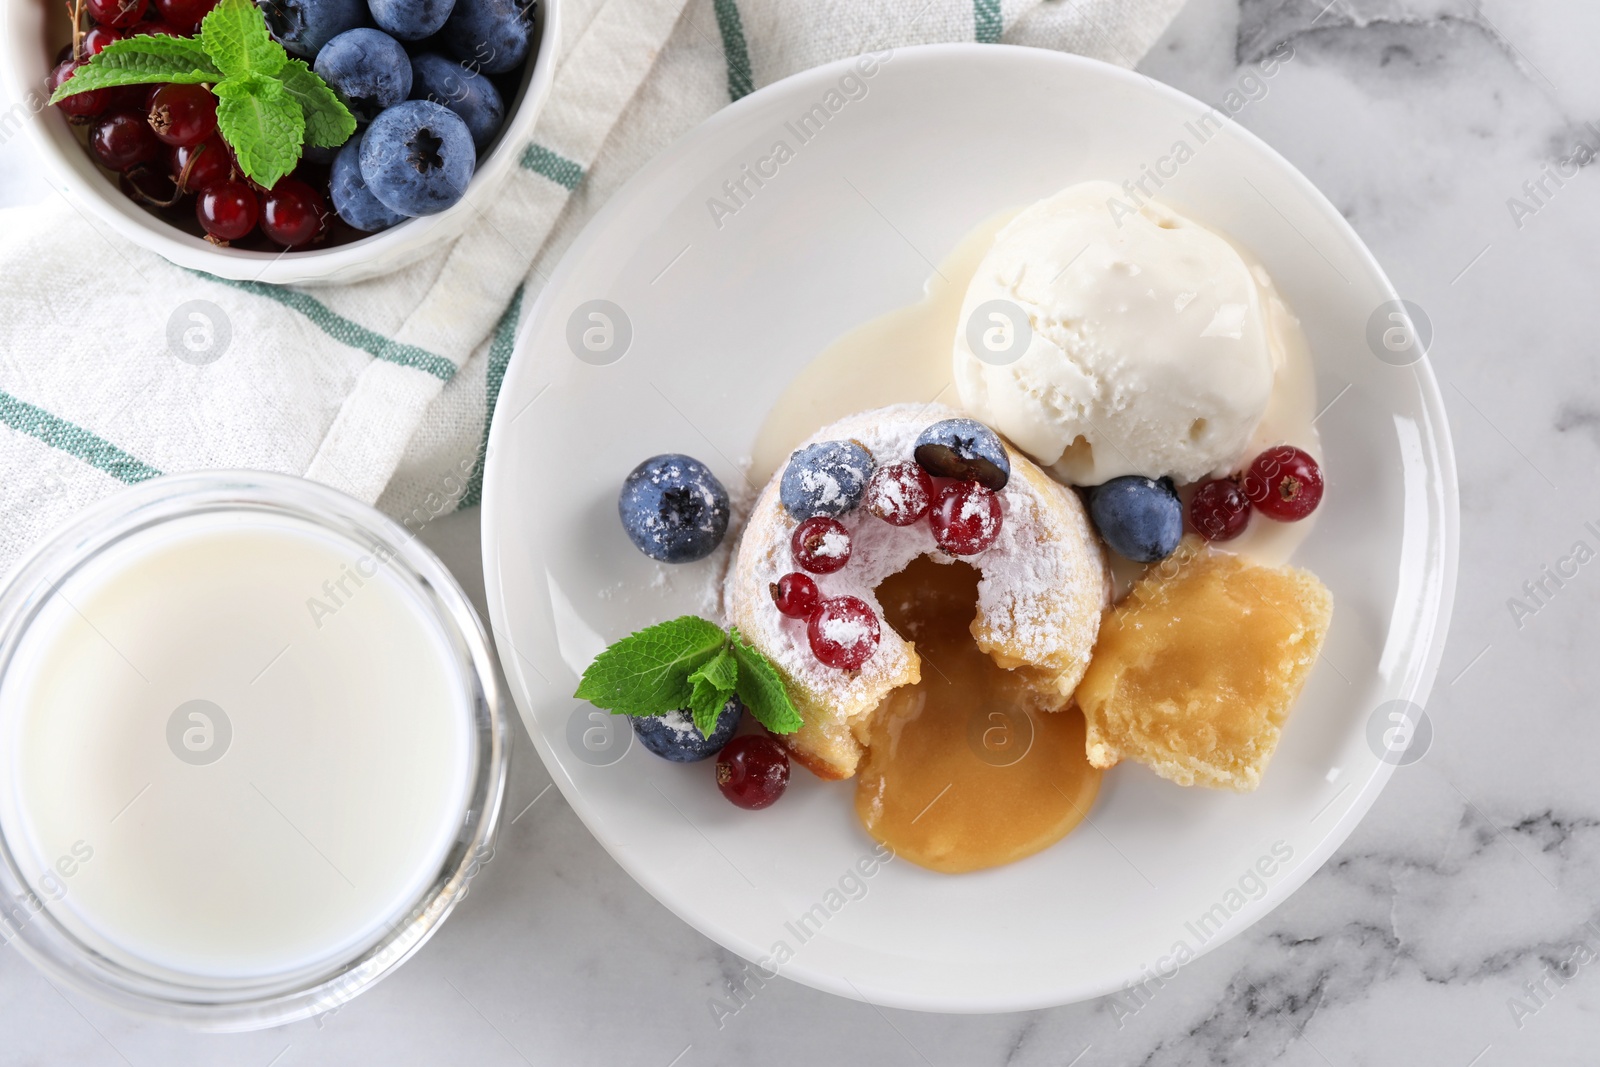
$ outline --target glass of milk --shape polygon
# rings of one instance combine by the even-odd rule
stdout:
[[[49,972],[124,1009],[209,1029],[252,1029],[319,1014],[346,1002],[413,953],[441,923],[489,855],[506,773],[507,736],[490,644],[466,597],[439,561],[404,528],[346,495],[301,479],[251,472],[208,472],[160,478],[126,490],[81,515],[19,566],[0,595],[0,936]]]

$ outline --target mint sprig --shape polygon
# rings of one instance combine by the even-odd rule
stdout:
[[[585,671],[574,696],[621,715],[650,716],[687,708],[702,736],[709,737],[727,700],[736,694],[755,718],[775,734],[792,733],[803,724],[774,665],[735,630],[728,632],[696,616],[685,616],[637,631],[601,652]]]
[[[92,57],[52,94],[51,103],[82,92],[125,85],[165,83],[209,84],[218,98],[218,130],[237,156],[240,169],[257,184],[269,188],[295,168],[305,144],[328,148],[342,146],[356,130],[356,121],[342,101],[307,64],[291,57],[270,34],[263,14],[251,0],[221,0],[202,21],[198,38],[141,35],[114,42]]]

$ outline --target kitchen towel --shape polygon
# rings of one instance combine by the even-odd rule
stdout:
[[[440,514],[479,503],[483,442],[520,317],[583,225],[617,187],[667,144],[728,103],[789,74],[865,51],[944,41],[1004,42],[1068,50],[1131,68],[1157,38],[1184,0],[561,0],[562,38],[552,93],[516,172],[502,187],[472,200],[474,220],[462,236],[393,274],[354,285],[289,288],[219,279],[183,270],[120,238],[63,196],[0,214],[0,571],[78,509],[121,487],[168,471],[249,467],[305,475],[375,504],[416,531]],[[62,121],[51,109],[31,121]]]

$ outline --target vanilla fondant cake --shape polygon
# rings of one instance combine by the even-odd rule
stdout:
[[[1009,446],[1010,480],[997,494],[1004,519],[997,539],[982,551],[960,557],[981,572],[972,630],[977,645],[1003,668],[1017,671],[1043,712],[1064,708],[1087,667],[1109,591],[1105,556],[1077,496]],[[795,570],[790,541],[798,523],[780,502],[780,470],[756,500],[728,577],[726,599],[729,621],[776,665],[805,724],[799,731],[782,738],[797,759],[823,778],[852,777],[862,756],[867,724],[885,696],[895,688],[918,682],[923,666],[914,645],[884,626],[878,647],[857,671],[822,664],[808,645],[806,622],[784,617],[776,608],[771,590],[779,578]],[[814,575],[823,598],[855,596],[884,616],[874,592],[879,583],[923,555],[948,562],[926,523],[895,527],[862,507],[837,517],[851,534],[850,564],[834,573]],[[945,406],[904,404],[862,412],[821,429],[806,442],[853,442],[866,449],[877,466],[909,461],[918,436],[928,425],[959,415]]]

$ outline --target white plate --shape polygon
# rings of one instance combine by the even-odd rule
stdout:
[[[872,317],[918,299],[931,266],[979,221],[1087,178],[1132,179],[1170,153],[1206,106],[1138,75],[1070,55],[1010,47],[943,45],[897,51],[833,100],[838,112],[803,146],[788,126],[839,88],[851,62],[817,68],[733,104],[663,153],[608,203],[568,253],[524,325],[501,394],[490,440],[483,529],[489,599],[498,642],[524,720],[556,782],[591,831],[629,873],[684,920],[744,958],[760,962],[786,943],[785,976],[844,996],[928,1011],[991,1011],[1036,1008],[1105,994],[1238,934],[1297,888],[1349,834],[1394,769],[1379,756],[1389,700],[1424,702],[1437,667],[1455,582],[1458,514],[1454,465],[1441,398],[1425,362],[1401,368],[1378,358],[1367,341],[1369,320],[1394,291],[1334,207],[1280,156],[1226,120],[1162,190],[1173,204],[1238,241],[1262,260],[1301,317],[1314,350],[1321,403],[1337,400],[1319,422],[1331,487],[1316,529],[1295,557],[1332,587],[1337,605],[1329,641],[1260,790],[1248,796],[1177,788],[1130,764],[1107,774],[1091,823],[1041,854],[999,870],[949,877],[893,861],[858,882],[849,872],[873,847],[853,816],[851,785],[821,782],[798,769],[786,797],[765,813],[736,810],[716,792],[708,765],[671,766],[635,744],[618,761],[590,752],[612,720],[571,699],[579,671],[603,644],[654,621],[705,609],[698,592],[706,563],[671,570],[634,551],[615,517],[617,487],[634,464],[654,453],[683,450],[704,460],[732,487],[764,416],[789,379],[833,339]],[[618,361],[600,366],[576,358],[567,333],[597,299],[623,310],[632,336]],[[796,151],[719,226],[706,202],[783,139]]]

